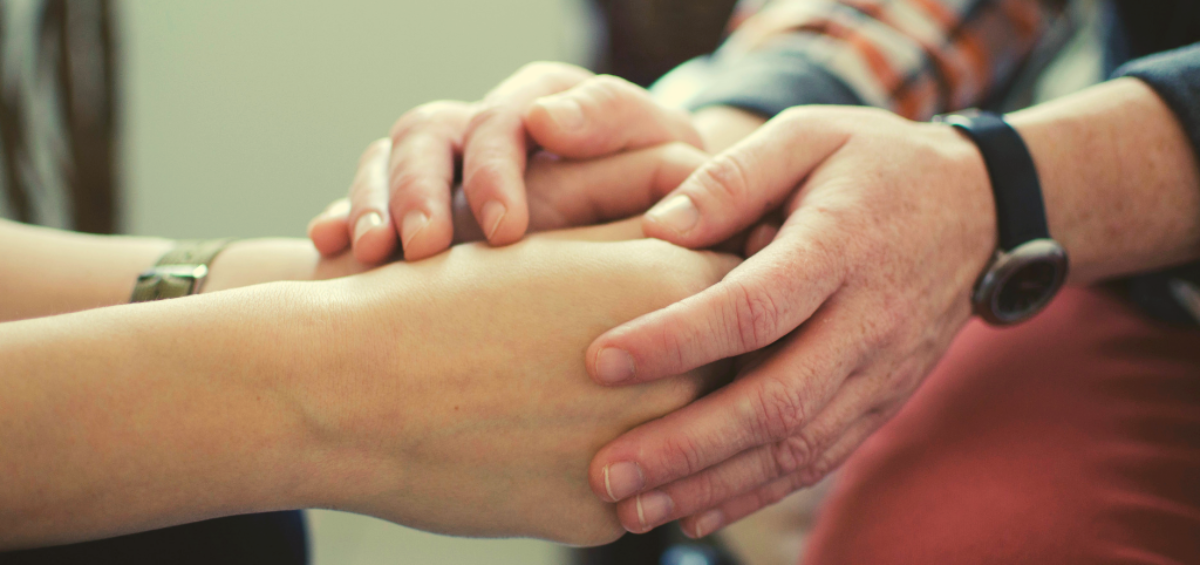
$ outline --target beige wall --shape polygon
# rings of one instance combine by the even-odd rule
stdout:
[[[401,113],[422,102],[442,98],[474,99],[525,62],[539,59],[584,60],[586,47],[577,0],[294,1],[290,0],[124,0],[122,26],[125,54],[125,136],[126,228],[133,233],[177,237],[303,235],[307,219],[347,188],[359,153],[372,139],[382,136]],[[555,563],[559,549],[540,542],[459,540],[418,533],[376,520],[331,512],[312,512],[316,565],[352,565],[384,563],[531,564]]]
[[[526,61],[542,59],[581,60],[582,43],[573,17],[577,0],[354,0],[350,1],[276,0],[124,0],[123,30],[125,52],[127,228],[134,233],[182,237],[224,235],[249,236],[302,235],[307,219],[348,187],[357,157],[371,140],[386,134],[393,121],[409,108],[430,100],[448,98],[475,99]]]

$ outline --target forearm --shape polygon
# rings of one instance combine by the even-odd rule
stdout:
[[[128,302],[136,277],[155,263],[173,244],[169,239],[87,235],[26,225],[0,220],[0,280],[0,322],[61,314]],[[309,242],[297,239],[261,239],[234,242],[213,262],[205,292],[280,280],[308,280],[328,278],[360,270],[349,256],[331,260],[323,260]]]
[[[1043,187],[1051,234],[1065,246],[1071,259],[1071,282],[1085,284],[1126,274],[1150,271],[1200,258],[1200,176],[1192,147],[1172,112],[1148,85],[1134,79],[1120,79],[1059,100],[1010,115],[1010,121],[1020,132],[1033,155]]]
[[[0,548],[26,547],[115,535],[230,514],[306,506],[311,471],[308,440],[301,421],[279,389],[284,378],[313,369],[305,356],[288,356],[280,341],[293,342],[318,323],[302,293],[287,285],[267,285],[241,291],[149,304],[100,309],[51,318],[0,324],[0,460]]]

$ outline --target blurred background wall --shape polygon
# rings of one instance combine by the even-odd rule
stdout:
[[[128,0],[119,4],[124,72],[124,226],[128,232],[176,237],[303,235],[307,220],[348,187],[359,154],[371,140],[385,135],[396,117],[422,102],[445,98],[476,99],[525,62],[542,59],[586,62],[591,41],[583,0],[430,1],[346,0],[335,2],[308,0]]]
[[[358,156],[370,141],[383,135],[403,112],[423,102],[443,98],[476,99],[525,62],[542,59],[588,62],[593,38],[582,0],[401,0],[204,0],[126,0],[118,5],[123,69],[123,215],[126,232],[175,237],[241,236],[303,236],[308,219],[348,188]],[[527,540],[483,541],[436,537],[365,517],[324,511],[310,512],[315,565],[404,564],[546,564],[559,562],[563,552],[551,545]]]

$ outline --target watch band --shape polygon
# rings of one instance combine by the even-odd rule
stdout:
[[[1050,237],[1046,213],[1035,163],[1019,133],[995,113],[975,112],[945,116],[938,119],[963,133],[976,145],[984,160],[996,205],[998,247],[992,260],[977,281],[970,298],[976,313],[990,323],[998,325],[1014,324],[1031,318],[1047,306],[1064,284],[1070,266],[1066,250]]]
[[[942,116],[941,121],[963,132],[977,145],[983,157],[991,181],[996,207],[999,248],[1008,252],[1029,240],[1050,238],[1041,188],[1035,164],[1029,151],[1018,132],[998,115],[988,112],[975,112]]]
[[[159,259],[155,266],[140,275],[135,285],[130,302],[143,302],[181,297],[199,293],[202,289],[208,274],[208,267],[218,254],[231,243],[234,239],[219,239],[215,240],[191,240],[181,241]]]

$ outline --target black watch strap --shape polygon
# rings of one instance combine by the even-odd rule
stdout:
[[[971,138],[981,152],[991,181],[996,205],[999,248],[1009,252],[1027,241],[1050,238],[1041,187],[1033,158],[1018,132],[998,115],[988,112],[971,112],[944,116],[939,120],[958,129]]]

